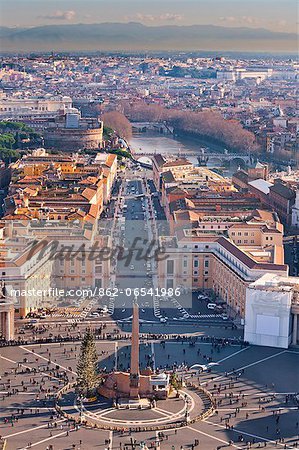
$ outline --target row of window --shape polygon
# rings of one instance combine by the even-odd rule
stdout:
[[[20,108],[19,107],[15,108],[7,107],[0,107],[0,111],[19,111]],[[48,107],[34,107],[32,108],[31,109],[31,110],[48,111]]]
[[[235,232],[230,233],[233,235],[231,236],[240,236],[244,235],[245,236],[249,236],[249,233],[247,232],[241,233],[243,232],[237,232],[237,233]],[[252,232],[251,231],[250,236],[254,236],[255,234],[256,233]]]
[[[167,260],[166,269],[168,275],[174,274],[174,260]],[[193,263],[193,267],[196,268],[200,267],[199,266],[199,260],[195,259],[194,259]],[[185,256],[183,263],[183,267],[186,268],[188,267],[188,261]],[[209,267],[209,261],[207,258],[204,262],[204,267],[207,268]]]

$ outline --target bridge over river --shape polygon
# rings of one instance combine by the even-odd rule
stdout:
[[[240,163],[240,165],[249,165],[253,163],[254,159],[251,155],[247,154],[225,153],[214,153],[210,152],[206,153],[202,152],[193,152],[180,152],[175,156],[180,157],[196,157],[200,162],[205,163],[209,163],[209,165],[221,166],[227,161],[231,162]],[[132,154],[136,160],[143,159],[146,157],[151,158],[157,154],[157,152],[148,153],[136,152],[132,151]],[[164,156],[169,158],[170,154],[168,153],[159,153]]]

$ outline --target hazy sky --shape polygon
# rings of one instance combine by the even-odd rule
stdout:
[[[150,26],[159,25],[173,25],[212,24],[232,27],[243,26],[254,28],[260,27],[278,31],[296,32],[297,0],[159,0],[43,0],[0,0],[0,17],[1,25],[10,27],[21,26],[34,26],[52,24],[84,23],[119,22],[136,21]]]

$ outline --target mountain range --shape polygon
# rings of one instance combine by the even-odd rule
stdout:
[[[27,28],[16,28],[0,27],[0,51],[5,52],[56,51],[140,51],[144,50],[153,51],[170,51],[174,50],[189,51],[211,50],[216,51],[284,52],[297,52],[297,37],[295,33],[276,32],[260,28],[232,28],[210,25],[176,26],[146,26],[139,23],[131,22],[126,23],[75,24],[59,25],[49,25]]]

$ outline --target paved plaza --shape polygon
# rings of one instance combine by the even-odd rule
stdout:
[[[266,444],[268,448],[294,448],[298,441],[299,410],[291,394],[299,392],[299,350],[282,350],[235,345],[216,345],[199,339],[194,344],[189,341],[161,340],[154,339],[142,343],[140,350],[141,367],[148,362],[154,369],[175,367],[183,364],[187,366],[197,363],[203,364],[210,360],[220,363],[209,373],[204,372],[200,375],[179,371],[186,383],[199,383],[213,394],[218,406],[215,413],[207,419],[183,428],[163,430],[162,435],[157,431],[138,432],[127,430],[116,431],[85,428],[57,415],[54,406],[54,394],[68,381],[74,381],[80,342],[32,344],[1,348],[1,378],[0,411],[1,417],[0,434],[7,439],[7,450],[28,448],[45,449],[50,447],[58,450],[75,448],[86,449],[96,448],[119,449],[135,441],[150,448],[172,449],[191,448],[197,438],[200,449],[213,450],[219,448],[258,448]],[[130,343],[125,340],[110,341],[105,339],[96,341],[100,370],[125,369],[130,355]],[[134,422],[164,417],[168,414],[179,412],[182,406],[179,399],[178,404],[162,401],[157,403],[158,412],[149,411],[145,417],[144,411],[122,411],[110,416],[134,428]],[[102,409],[111,406],[100,397],[95,404],[85,405],[86,413],[101,414]],[[63,408],[71,408],[78,415],[73,395],[64,400]]]

